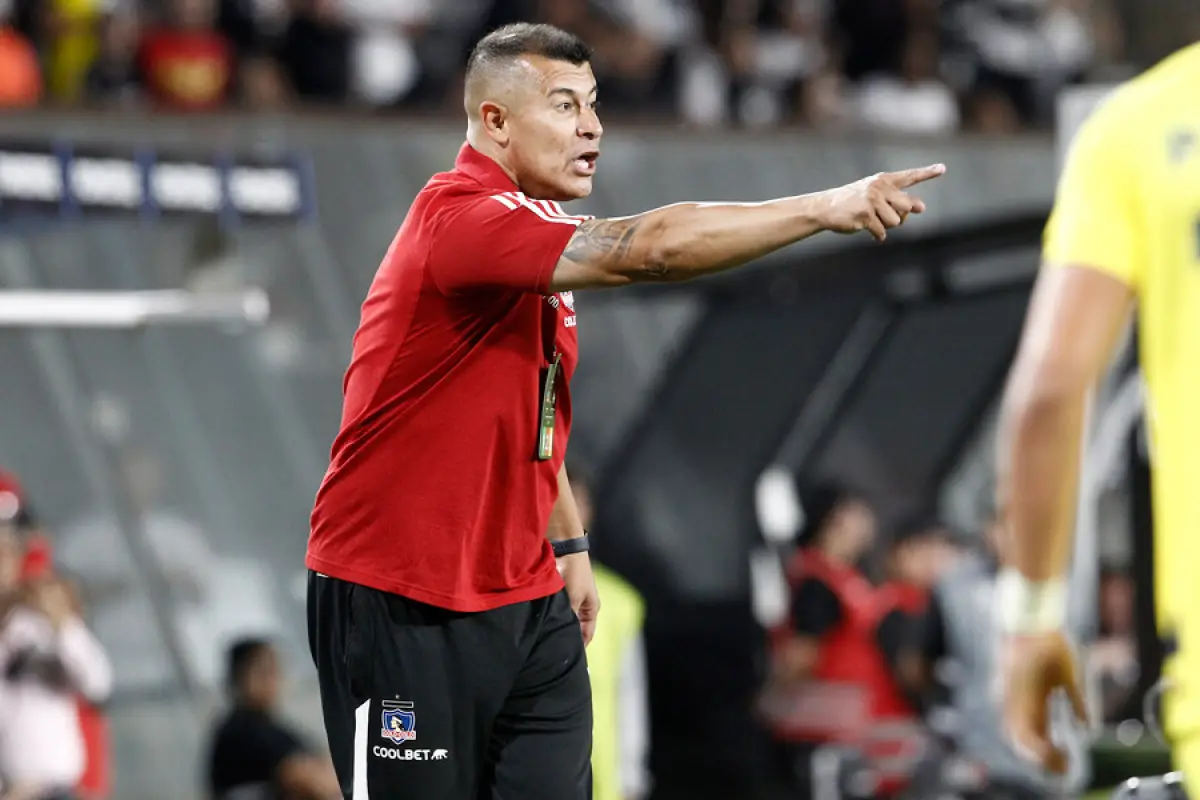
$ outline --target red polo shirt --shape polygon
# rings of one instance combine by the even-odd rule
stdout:
[[[548,294],[553,269],[572,233],[586,217],[567,215],[557,203],[526,198],[495,162],[464,145],[452,171],[434,176],[417,196],[378,271],[365,302],[344,387],[343,421],[312,513],[307,565],[318,572],[455,611],[479,611],[550,595],[562,588],[546,533],[570,430],[571,406],[568,383],[577,362],[576,318],[572,293]],[[561,356],[552,459],[537,460],[542,375],[556,353]]]

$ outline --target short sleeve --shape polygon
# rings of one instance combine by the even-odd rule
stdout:
[[[274,774],[287,758],[306,752],[305,748],[298,738],[282,727],[270,721],[264,720],[255,725],[247,725],[241,732],[237,742],[243,757],[255,764],[255,770],[267,774]]]
[[[1109,100],[1083,124],[1072,143],[1058,186],[1054,206],[1044,234],[1043,254],[1046,264],[1083,266],[1099,270],[1133,288],[1137,288],[1143,253],[1137,199],[1138,189],[1131,157],[1137,150],[1126,143],[1128,120],[1120,118],[1130,112],[1123,96]]]
[[[428,268],[434,284],[446,293],[476,289],[509,289],[547,294],[554,269],[576,227],[591,217],[567,214],[557,202],[531,199],[518,191],[474,198],[466,202],[462,208],[452,210],[434,233],[429,256]]]
[[[792,623],[795,633],[816,638],[823,636],[839,624],[842,616],[841,603],[833,590],[821,580],[808,578],[798,588],[792,604]]]

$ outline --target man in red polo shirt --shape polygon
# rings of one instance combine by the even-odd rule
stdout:
[[[342,425],[314,508],[308,553],[310,642],[319,675],[326,730],[342,790],[353,799],[418,797],[427,800],[582,800],[590,795],[591,708],[584,645],[594,629],[599,608],[583,529],[562,467],[572,418],[568,386],[577,361],[575,289],[686,279],[733,267],[824,230],[869,231],[878,239],[924,205],[902,190],[943,173],[942,165],[876,176],[827,192],[754,204],[678,204],[625,218],[594,220],[565,212],[557,203],[590,194],[601,135],[589,49],[579,38],[550,26],[521,24],[496,30],[478,43],[468,62],[465,90],[468,136],[452,171],[434,176],[414,201],[367,294],[347,376]]]

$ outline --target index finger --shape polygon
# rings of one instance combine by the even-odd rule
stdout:
[[[919,168],[904,170],[887,174],[889,181],[896,187],[902,189],[939,177],[947,171],[944,164],[939,163]]]

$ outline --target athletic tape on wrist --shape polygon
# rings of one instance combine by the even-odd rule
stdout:
[[[1012,634],[1034,634],[1060,630],[1065,623],[1067,599],[1067,588],[1065,580],[1059,579],[1042,582],[1031,581],[1014,569],[1003,569],[997,578],[996,593],[998,620],[1002,632]]]

